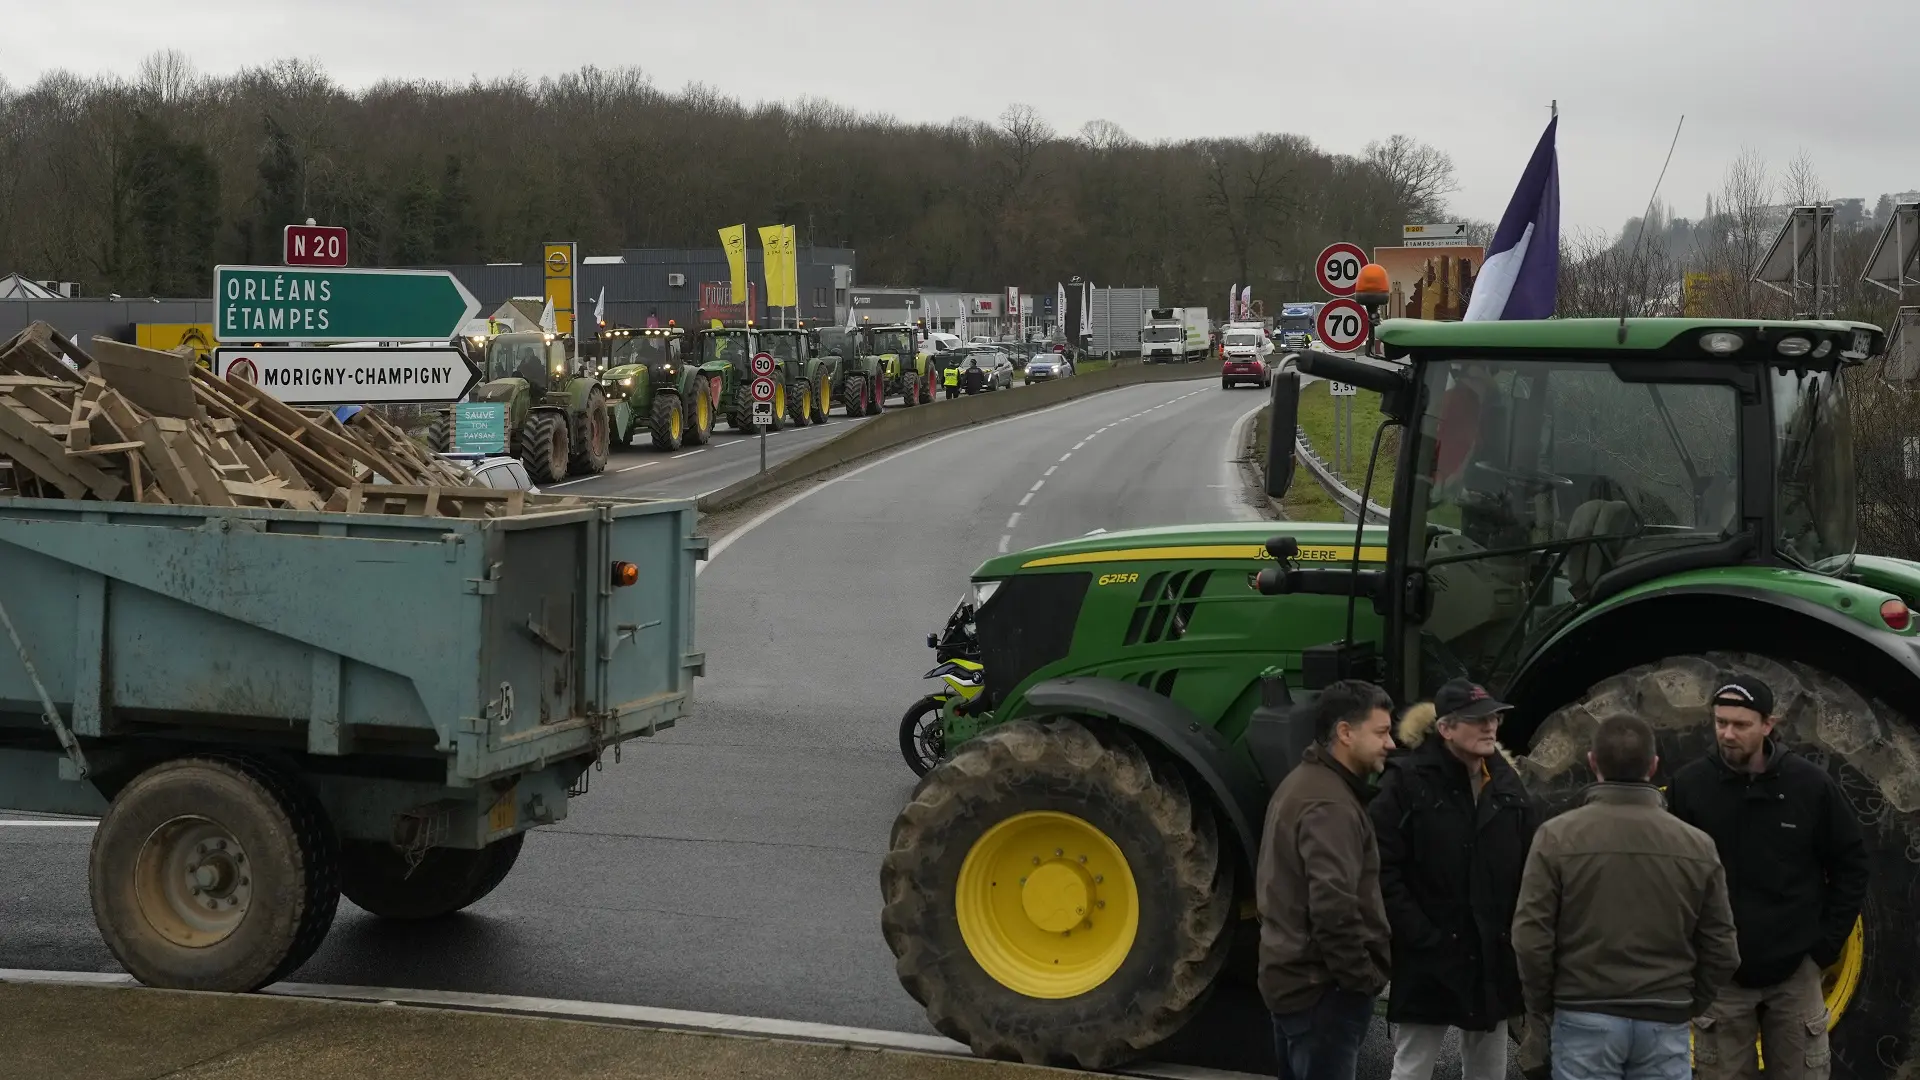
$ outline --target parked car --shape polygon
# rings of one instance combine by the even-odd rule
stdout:
[[[1047,381],[1057,378],[1071,377],[1074,373],[1072,363],[1062,354],[1046,350],[1040,350],[1034,352],[1029,358],[1025,367],[1023,382],[1029,385],[1037,381]]]
[[[474,474],[481,486],[498,489],[516,489],[539,495],[539,489],[533,484],[525,467],[516,457],[478,454],[445,453],[437,456],[459,463]]]
[[[1008,389],[1014,384],[1015,372],[1011,357],[1004,347],[995,345],[973,345],[957,356],[956,362],[961,370],[965,370],[970,361],[978,361],[979,366],[987,377],[986,390]]]

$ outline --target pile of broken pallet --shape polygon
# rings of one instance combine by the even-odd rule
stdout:
[[[360,409],[344,424],[330,411],[294,409],[249,383],[220,379],[195,365],[187,349],[162,353],[95,336],[84,348],[44,323],[35,323],[0,348],[0,494],[146,503],[476,517],[511,515],[578,502],[478,486],[469,472],[426,451],[371,409]]]

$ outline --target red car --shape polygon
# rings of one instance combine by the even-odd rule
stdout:
[[[1266,360],[1256,355],[1228,355],[1223,348],[1222,353],[1222,389],[1232,389],[1236,384],[1244,383],[1264,388],[1270,386],[1270,374]]]

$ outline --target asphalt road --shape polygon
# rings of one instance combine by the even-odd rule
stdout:
[[[604,472],[599,476],[571,479],[541,488],[555,494],[663,498],[694,498],[750,477],[759,470],[761,436],[735,433],[723,421],[716,426],[708,445],[670,452],[655,450],[644,434],[635,437],[632,449],[615,449]],[[766,462],[769,467],[864,422],[866,418],[847,418],[837,404],[828,422],[801,428],[788,427],[765,436]]]
[[[709,658],[693,719],[608,761],[568,821],[532,835],[514,872],[492,896],[461,915],[431,924],[385,924],[344,903],[329,940],[295,980],[585,999],[932,1033],[920,1009],[900,988],[879,929],[878,869],[891,824],[915,779],[900,759],[894,734],[900,712],[923,692],[919,677],[932,663],[923,636],[942,625],[976,565],[993,553],[1106,529],[1250,517],[1228,442],[1237,420],[1262,404],[1262,395],[1203,380],[1129,387],[932,440],[806,489],[798,501],[723,538],[700,577],[698,637]],[[85,887],[88,828],[0,827],[0,967],[116,971],[93,923]],[[1270,1068],[1265,1016],[1246,988],[1228,988],[1177,1052],[1187,1062],[1248,1069]],[[571,486],[577,491],[696,494],[739,478],[750,441],[723,436],[709,451]],[[774,435],[786,451],[848,422]],[[1376,1037],[1363,1075],[1382,1076],[1387,1052]],[[647,450],[616,459],[633,465]]]

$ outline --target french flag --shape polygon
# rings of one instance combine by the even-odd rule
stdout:
[[[1559,191],[1556,145],[1557,116],[1551,120],[1534,151],[1487,250],[1485,262],[1474,284],[1465,321],[1522,320],[1544,319],[1554,315],[1559,265]]]

